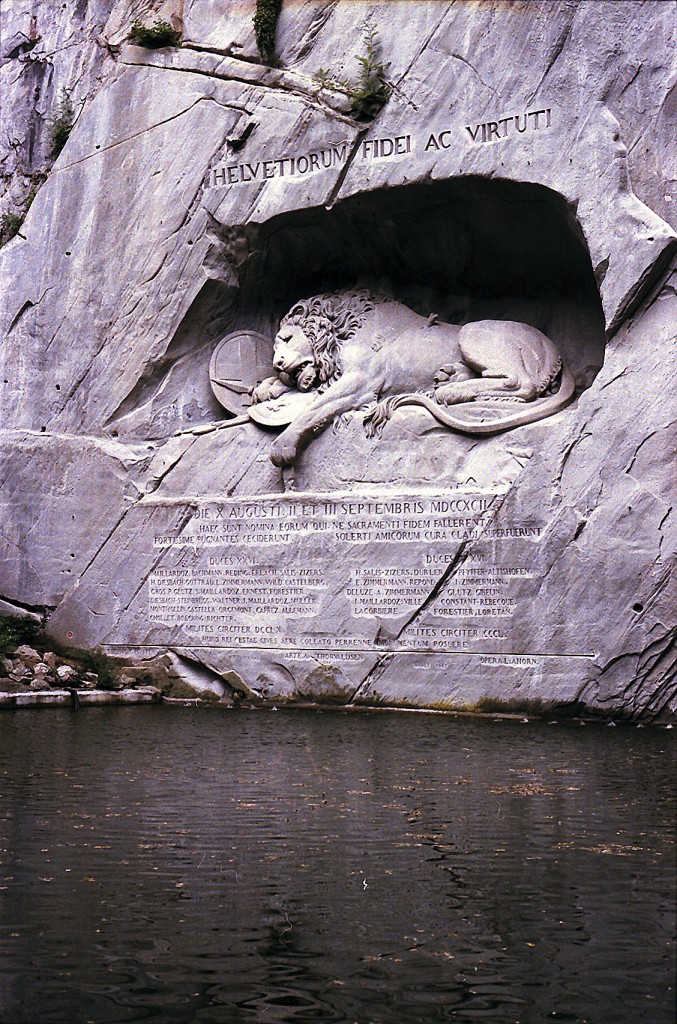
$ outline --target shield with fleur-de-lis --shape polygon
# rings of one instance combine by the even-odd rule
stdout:
[[[273,348],[272,340],[257,332],[248,330],[241,330],[229,334],[220,341],[212,355],[210,365],[210,378],[212,390],[219,403],[229,412],[237,416],[247,413],[251,404],[251,391],[274,372],[272,368]]]

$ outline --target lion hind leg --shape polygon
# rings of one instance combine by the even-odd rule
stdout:
[[[533,397],[531,388],[525,387],[513,378],[495,375],[462,381],[453,381],[436,388],[434,392],[435,401],[442,405],[451,405],[475,401],[492,400],[524,402]]]
[[[456,362],[442,365],[434,374],[433,381],[434,388],[452,381],[457,382],[461,380],[473,379],[476,375],[468,365],[462,362]]]
[[[479,399],[485,399],[491,401],[528,402],[539,396],[538,387],[531,380],[519,379],[510,375],[488,370],[483,372],[482,378],[489,380],[493,379],[502,381],[499,385],[487,390],[486,394],[478,396]]]

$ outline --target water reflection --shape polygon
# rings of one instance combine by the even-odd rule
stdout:
[[[2,788],[0,899],[0,1019],[3,1023],[260,1022],[354,1021],[360,1024],[487,1021],[497,1024],[567,1021],[592,1024],[661,1024],[673,1020],[674,998],[674,742],[666,731],[545,726],[409,715],[228,712],[167,708],[89,709],[75,714],[43,711],[0,716]]]

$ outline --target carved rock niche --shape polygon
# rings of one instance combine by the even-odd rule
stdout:
[[[331,209],[315,208],[287,213],[255,228],[247,226],[251,247],[248,259],[240,264],[240,289],[231,312],[232,329],[255,328],[273,338],[281,318],[299,298],[358,285],[384,292],[424,317],[436,315],[440,321],[461,325],[485,319],[519,321],[535,327],[554,341],[575,378],[578,392],[588,387],[603,364],[605,341],[603,313],[586,243],[573,211],[561,196],[544,186],[494,179],[464,177],[425,185],[411,185],[354,196]],[[457,485],[468,478],[486,487],[512,483],[521,459],[530,457],[544,430],[554,429],[552,419],[482,440],[449,432],[422,408],[399,408],[378,438],[367,437],[360,413],[343,416],[320,433],[300,452],[296,461],[293,487],[306,490],[358,489],[362,486]]]

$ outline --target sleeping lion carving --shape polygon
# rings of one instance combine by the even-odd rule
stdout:
[[[310,393],[308,403],[272,444],[271,461],[282,467],[293,464],[299,448],[341,414],[365,408],[365,425],[369,434],[378,433],[400,405],[422,405],[443,425],[466,434],[489,435],[541,419],[562,409],[574,395],[574,380],[552,341],[530,325],[510,321],[486,320],[461,326],[440,322],[435,315],[425,318],[392,298],[362,288],[313,296],[294,305],[281,322],[274,344],[273,367],[276,373],[253,390],[252,403],[268,402],[292,391]]]

